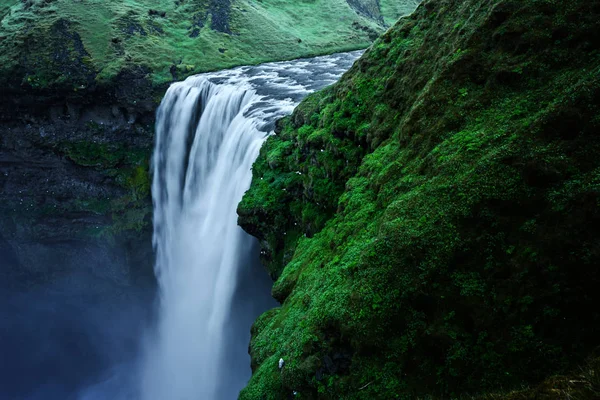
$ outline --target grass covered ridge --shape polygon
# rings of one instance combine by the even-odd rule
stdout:
[[[238,209],[240,225],[262,241],[264,262],[276,281],[272,293],[283,305],[262,315],[253,326],[251,348],[254,375],[240,399],[285,399],[296,390],[298,399],[370,399],[451,398],[497,392],[534,383],[578,365],[598,343],[600,312],[592,305],[599,304],[600,218],[600,139],[600,8],[596,2],[539,0],[429,0],[380,38],[336,85],[306,99],[291,116],[280,122],[278,135],[269,138],[253,168],[253,183]],[[276,366],[280,357],[287,362],[281,373]]]
[[[136,70],[155,84],[160,84],[198,72],[226,68],[236,65],[257,63],[366,47],[385,27],[384,19],[389,22],[414,8],[415,0],[381,1],[367,0],[304,0],[294,1],[272,0],[62,0],[5,0],[0,8],[0,84],[14,86],[25,85],[35,88],[64,87],[70,90],[84,90],[97,84],[108,84],[125,71]],[[372,10],[374,14],[365,14],[360,10]]]

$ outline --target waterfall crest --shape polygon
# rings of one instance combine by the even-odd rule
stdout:
[[[300,100],[309,93],[336,81],[361,53],[354,52],[344,54],[243,68],[191,77],[170,87],[157,112],[156,140],[153,158],[154,242],[157,257],[155,268],[160,290],[159,317],[155,333],[149,338],[141,375],[141,396],[143,400],[233,399],[249,377],[249,366],[240,378],[231,376],[235,363],[248,362],[247,356],[231,360],[228,349],[234,339],[230,331],[236,317],[232,311],[239,273],[252,260],[254,240],[237,226],[236,207],[251,182],[251,168],[263,142],[272,132],[272,124],[277,118],[290,113]]]
[[[154,244],[157,252],[156,271],[160,284],[161,296],[159,329],[148,379],[144,384],[143,399],[187,399],[189,394],[195,394],[195,398],[212,399],[216,397],[217,381],[223,351],[221,338],[224,334],[228,309],[236,285],[235,281],[241,246],[250,247],[249,239],[237,225],[236,207],[251,179],[251,166],[265,137],[265,133],[258,130],[254,119],[244,117],[243,111],[257,97],[254,91],[226,85],[216,86],[201,77],[172,86],[158,113],[157,135],[154,165],[153,195],[155,200],[155,223]]]

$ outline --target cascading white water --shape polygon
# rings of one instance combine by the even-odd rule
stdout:
[[[236,207],[251,182],[251,167],[275,120],[291,111],[306,94],[335,82],[361,53],[354,52],[311,59],[241,68],[196,76],[171,86],[157,112],[156,141],[153,163],[154,241],[157,255],[156,272],[160,289],[159,318],[155,334],[148,343],[141,380],[141,396],[143,400],[204,400],[231,399],[248,378],[249,373],[240,378],[231,376],[232,364],[247,361],[246,355],[234,360],[224,356],[231,340],[232,307],[240,269],[244,268],[251,256],[253,240],[237,226]]]

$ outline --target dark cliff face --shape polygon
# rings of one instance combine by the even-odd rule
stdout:
[[[145,87],[134,73],[122,78],[128,84],[107,92],[96,90],[91,97],[71,90],[34,92],[25,88],[3,88],[0,98],[0,301],[0,318],[3,322],[0,339],[3,362],[0,368],[0,393],[8,398],[31,398],[60,399],[81,397],[78,393],[93,383],[106,381],[106,373],[122,367],[132,371],[143,330],[150,319],[154,290],[149,161],[151,151],[154,120],[154,101],[136,101],[137,92]],[[121,392],[129,384],[119,381]],[[107,392],[98,396],[111,398],[112,394]]]
[[[63,92],[47,98],[20,96],[13,93],[13,97],[4,100],[1,105],[0,147],[0,232],[3,247],[12,260],[3,273],[36,281],[42,281],[81,267],[88,263],[105,264],[107,269],[122,270],[147,276],[152,274],[151,223],[151,211],[149,169],[154,116],[148,104],[125,106],[126,102],[119,103],[119,93],[112,93],[113,104],[101,104],[101,93],[94,104],[87,104],[80,98],[60,98]]]
[[[368,1],[360,0],[346,0],[349,5],[358,13],[362,14],[370,18],[378,21],[383,24],[383,17],[381,13],[381,9],[379,1],[366,0]]]
[[[534,382],[577,365],[598,343],[600,315],[593,305],[598,303],[600,165],[598,161],[600,119],[600,9],[597,2],[575,1],[559,4],[551,1],[429,0],[378,39],[338,84],[305,100],[292,115],[279,123],[278,134],[268,139],[253,169],[254,180],[238,210],[242,227],[261,240],[263,261],[276,281],[272,293],[283,305],[263,315],[254,325],[251,347],[254,374],[241,399],[281,399],[296,393],[300,398],[349,399],[441,397],[497,392]],[[282,371],[276,367],[281,357],[287,363]]]
[[[28,52],[23,53],[14,74],[1,74],[0,79],[3,83],[0,107],[0,231],[4,244],[19,261],[17,267],[9,269],[28,281],[42,282],[47,278],[82,267],[91,253],[96,263],[116,266],[114,271],[134,269],[136,274],[152,275],[151,210],[149,164],[153,139],[154,111],[167,85],[153,85],[148,79],[148,69],[138,66],[123,69],[109,82],[102,84],[97,83],[97,72],[85,61],[89,56],[73,23],[61,19],[51,26],[49,35],[44,43],[33,41]],[[43,86],[36,80],[43,76],[44,81],[53,83]],[[22,73],[29,77],[22,82]],[[38,72],[37,79],[30,71]]]

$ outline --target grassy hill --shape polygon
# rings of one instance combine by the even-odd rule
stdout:
[[[415,8],[416,0],[360,0],[130,0],[3,0],[0,6],[0,83],[7,86],[29,85],[34,88],[63,87],[73,90],[83,90],[95,85],[110,83],[118,75],[131,70],[148,79],[155,85],[182,78],[193,73],[267,61],[280,60],[367,47],[392,21]]]
[[[554,379],[534,390],[502,395],[505,390],[536,384],[551,375],[565,373],[579,365],[600,343],[600,291],[600,161],[600,8],[598,2],[538,0],[429,0],[385,33],[335,86],[308,97],[290,116],[279,123],[278,135],[269,137],[253,167],[253,182],[238,209],[240,225],[262,241],[262,259],[275,281],[273,294],[282,306],[264,314],[253,326],[251,348],[254,374],[241,399],[454,399],[496,393],[486,398],[532,399],[596,398],[597,392],[581,379]],[[567,397],[568,385],[585,385],[577,396]],[[279,358],[285,359],[285,368],[278,370]]]

